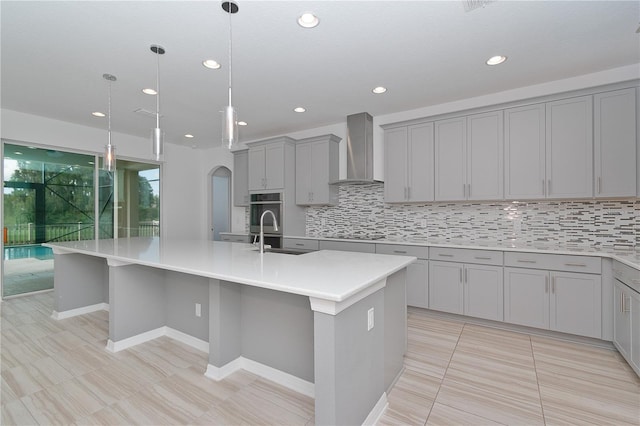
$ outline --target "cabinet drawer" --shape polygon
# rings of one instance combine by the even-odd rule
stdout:
[[[501,251],[487,250],[463,249],[442,248],[436,247],[430,247],[430,260],[436,260],[457,262],[490,265],[503,265],[503,254]]]
[[[376,244],[376,253],[382,254],[399,255],[412,256],[416,257],[420,259],[428,259],[428,247],[416,246],[408,245],[386,244]]]
[[[565,255],[561,255],[534,253],[524,253],[506,252],[504,261],[506,266],[551,270],[574,272],[580,272],[597,274],[601,274],[601,261],[600,257]]]
[[[233,242],[248,243],[249,241],[249,235],[247,234],[229,234],[225,235],[221,235],[221,240],[224,241],[229,242]]]
[[[303,239],[293,238],[283,238],[283,247],[286,248],[293,249],[312,250],[317,251],[319,248],[319,244],[318,240]]]
[[[319,242],[319,249],[322,250],[350,251],[356,252],[371,253],[375,253],[375,243],[365,243],[342,241],[326,241],[324,240]]]
[[[614,260],[613,265],[613,274],[615,278],[628,286],[636,291],[640,293],[640,270],[638,270],[620,262]]]

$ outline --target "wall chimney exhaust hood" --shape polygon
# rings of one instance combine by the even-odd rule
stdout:
[[[360,113],[347,116],[347,178],[330,183],[340,185],[347,184],[367,184],[381,181],[374,180],[373,175],[373,117],[365,112]]]

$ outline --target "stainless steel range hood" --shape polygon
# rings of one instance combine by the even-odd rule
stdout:
[[[365,112],[360,113],[347,116],[347,179],[340,180],[332,183],[337,185],[348,184],[367,184],[377,182],[373,177],[373,119],[371,115]]]

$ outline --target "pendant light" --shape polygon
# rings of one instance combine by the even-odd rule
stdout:
[[[236,2],[232,0],[222,2],[222,9],[229,14],[229,77],[228,92],[229,104],[224,108],[223,115],[223,121],[222,125],[223,129],[223,142],[230,149],[238,143],[238,128],[236,112],[235,108],[232,105],[232,32],[231,15],[238,12],[239,8]]]
[[[116,159],[115,146],[111,142],[111,83],[117,80],[117,78],[110,74],[103,74],[103,78],[108,81],[109,86],[108,95],[108,142],[105,147],[103,163],[103,169],[107,171],[115,171],[116,167]]]
[[[165,50],[162,46],[156,45],[151,45],[150,49],[157,57],[156,104],[156,126],[152,131],[152,146],[153,156],[156,161],[160,161],[163,155],[164,135],[164,131],[161,130],[160,125],[160,85],[159,81],[160,65],[160,55],[164,55]]]

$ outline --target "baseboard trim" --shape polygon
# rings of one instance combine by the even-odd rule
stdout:
[[[377,424],[383,415],[388,405],[387,395],[385,391],[383,393],[378,401],[372,409],[367,417],[363,423],[364,426],[375,425]]]
[[[115,342],[110,339],[108,340],[106,348],[108,350],[115,353],[146,342],[164,336],[166,333],[164,326],[149,331],[120,340]]]
[[[218,367],[208,364],[205,376],[218,381],[239,370],[242,369],[279,384],[297,392],[313,398],[315,397],[315,388],[314,384],[282,371],[243,357],[239,357],[221,367]]]
[[[196,349],[205,353],[209,353],[209,342],[202,340],[190,335],[170,327],[165,327],[165,336],[166,336],[180,342]]]
[[[73,317],[90,313],[102,310],[109,311],[109,304],[105,303],[96,304],[60,312],[54,311],[50,317],[56,320],[60,320]]]
[[[118,352],[160,337],[166,336],[203,352],[208,353],[209,351],[209,343],[195,337],[169,327],[164,326],[115,342],[109,339],[105,348],[111,352]]]

